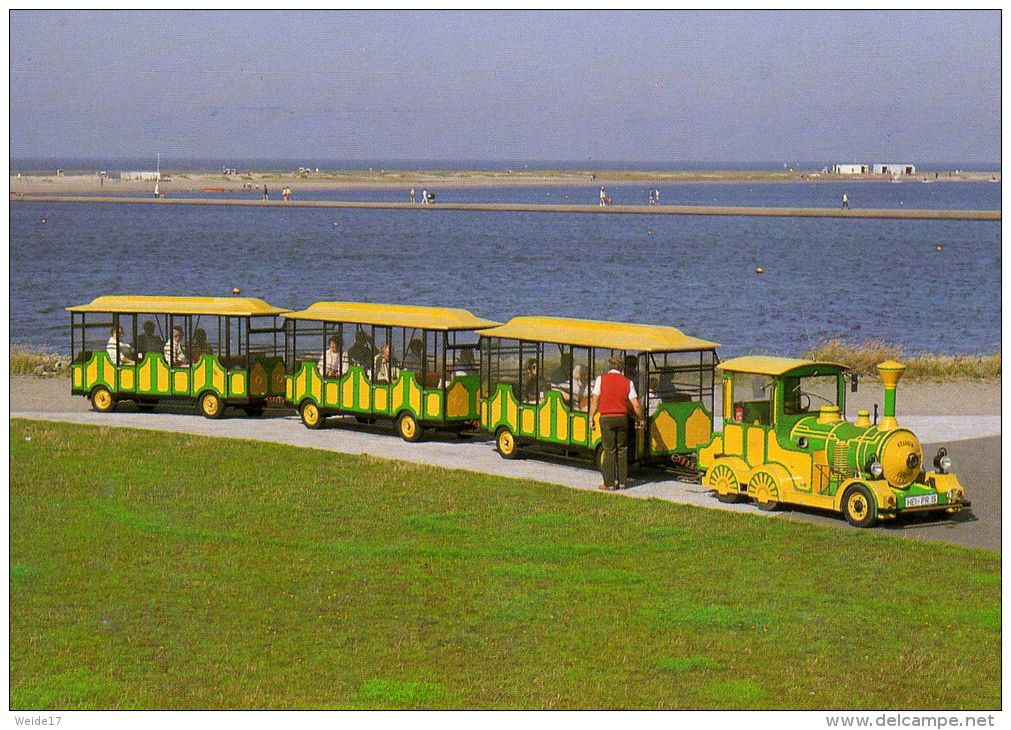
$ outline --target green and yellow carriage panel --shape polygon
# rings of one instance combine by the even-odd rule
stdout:
[[[276,316],[287,310],[271,306],[259,299],[131,296],[102,296],[85,305],[71,307],[72,393],[91,397],[101,390],[100,411],[113,406],[117,400],[130,400],[149,405],[165,400],[216,398],[221,403],[260,407],[270,398],[283,398],[285,386],[283,330],[277,326]],[[181,336],[171,365],[166,358],[173,329],[179,329]],[[202,354],[190,350],[197,345],[189,339],[193,332],[204,333],[200,338]]]
[[[308,400],[327,412],[395,417],[404,412],[409,412],[421,421],[455,421],[476,419],[478,415],[478,394],[480,379],[478,375],[456,376],[444,392],[440,388],[424,389],[420,387],[413,371],[401,370],[393,384],[371,382],[363,367],[356,365],[350,366],[344,375],[336,378],[323,378],[315,364],[303,361],[297,365],[298,371],[288,377],[286,399],[290,405],[301,404]]]
[[[284,315],[288,322],[286,403],[299,410],[307,426],[318,427],[327,414],[342,414],[399,419],[409,416],[415,423],[406,427],[412,437],[417,424],[454,427],[476,422],[479,416],[480,363],[474,352],[478,343],[474,330],[496,324],[462,309],[347,302],[317,302],[305,310]]]
[[[499,437],[499,450],[510,457],[518,441],[536,442],[561,447],[595,450],[601,440],[598,425],[588,420],[589,387],[595,376],[606,369],[607,358],[614,353],[624,357],[648,418],[647,429],[636,433],[635,455],[643,460],[688,453],[711,440],[715,353],[718,344],[691,337],[672,327],[629,324],[553,317],[516,317],[503,326],[482,330],[482,383],[481,427]],[[578,405],[573,403],[579,393],[585,396]],[[558,374],[539,375],[553,368]]]

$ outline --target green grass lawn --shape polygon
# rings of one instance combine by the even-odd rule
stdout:
[[[82,708],[994,708],[1000,705],[1000,554],[902,539],[867,531],[843,530],[515,480],[290,447],[153,432],[11,420],[10,701],[12,709]]]

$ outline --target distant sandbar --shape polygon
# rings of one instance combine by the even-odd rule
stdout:
[[[244,171],[236,174],[177,171],[164,172],[158,184],[162,192],[202,192],[206,188],[222,188],[225,193],[240,192],[251,187],[259,191],[265,184],[276,195],[281,187],[288,186],[294,190],[401,189],[420,188],[477,188],[546,186],[653,185],[684,183],[799,183],[844,182],[856,184],[892,182],[892,178],[884,175],[839,175],[816,172],[722,171],[478,171],[428,171],[355,170],[302,173]],[[102,178],[97,175],[60,175],[11,175],[10,191],[20,195],[30,195],[146,193],[152,191],[155,180],[126,180],[115,177]],[[945,182],[1000,182],[1000,172],[921,172],[895,179],[902,183]]]

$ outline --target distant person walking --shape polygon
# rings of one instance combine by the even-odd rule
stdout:
[[[634,413],[638,430],[646,425],[642,409],[634,384],[622,371],[623,361],[620,355],[614,354],[609,359],[609,370],[597,377],[592,386],[589,410],[589,421],[592,425],[595,413],[600,413],[599,426],[601,435],[602,457],[600,467],[603,482],[599,488],[610,491],[624,489],[627,485],[628,457],[628,417],[630,412]]]
[[[656,187],[653,191],[654,205],[659,205],[660,193],[659,189],[657,188]]]
[[[841,207],[845,209],[849,209],[849,204],[848,195],[845,191],[842,196],[842,203]]]
[[[604,207],[607,203],[607,198],[605,188],[604,186],[601,186],[599,192],[599,205]]]
[[[268,189],[266,185],[264,185],[262,193],[262,200],[267,202],[269,198]]]
[[[409,192],[409,202],[412,204],[416,204],[416,193],[415,188],[412,187]]]
[[[429,202],[429,195],[427,189],[423,189],[422,192],[422,204],[428,204]]]

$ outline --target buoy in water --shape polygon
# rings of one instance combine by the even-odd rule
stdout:
[[[941,245],[937,245],[935,248],[935,250],[939,252],[943,250],[943,246]]]
[[[241,293],[241,289],[238,287],[233,287],[232,292],[233,295],[237,296]]]
[[[40,219],[40,224],[45,224],[47,223],[47,219],[44,217]]]
[[[654,232],[652,228],[651,228],[647,230],[647,234],[648,236],[652,236]]]
[[[760,274],[758,275],[764,274],[764,269],[761,267],[756,267],[755,272],[756,274]]]

